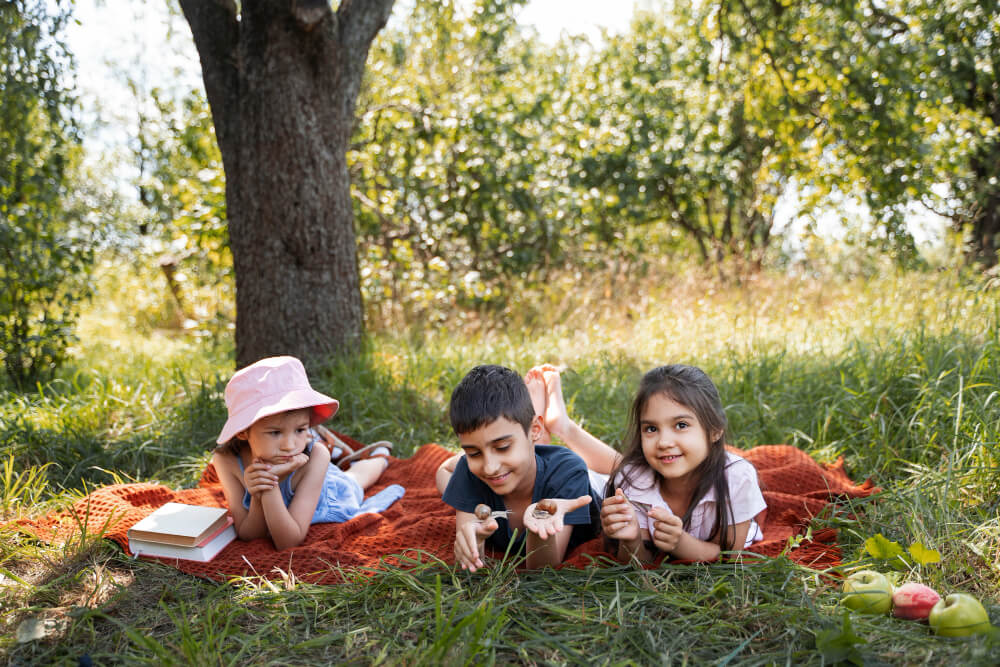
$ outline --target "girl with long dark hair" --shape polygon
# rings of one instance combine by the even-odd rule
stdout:
[[[632,405],[623,455],[589,433],[567,417],[558,369],[549,365],[534,368],[525,377],[533,396],[544,386],[544,404],[541,408],[546,428],[585,460],[590,470],[608,476],[601,512],[602,530],[622,559],[636,558],[647,563],[664,553],[680,559],[702,561],[716,560],[723,551],[741,551],[763,537],[755,518],[766,508],[755,470],[749,462],[725,449],[727,421],[717,389],[708,376],[696,367],[677,364],[654,368],[643,377]]]

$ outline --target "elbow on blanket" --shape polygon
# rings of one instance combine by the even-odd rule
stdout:
[[[282,551],[298,546],[304,541],[305,533],[301,535],[295,536],[276,536],[272,535],[272,540],[277,550]]]

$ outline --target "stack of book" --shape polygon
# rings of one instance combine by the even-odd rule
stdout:
[[[206,562],[215,557],[222,549],[237,537],[232,518],[224,508],[189,505],[171,502],[162,506],[128,530],[129,549],[133,555],[152,556]]]

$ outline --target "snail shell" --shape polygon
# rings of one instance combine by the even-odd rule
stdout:
[[[475,515],[478,520],[483,521],[489,519],[492,512],[491,508],[485,504],[480,504],[475,507],[474,512]]]
[[[545,519],[556,513],[557,509],[556,503],[550,499],[543,499],[537,503],[532,513],[533,517],[537,519]]]

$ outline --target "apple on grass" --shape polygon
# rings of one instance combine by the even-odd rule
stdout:
[[[961,637],[988,632],[991,626],[988,614],[982,604],[973,596],[963,593],[953,593],[939,600],[931,610],[928,620],[935,633],[942,636],[953,637]]]
[[[871,570],[861,570],[850,575],[844,580],[842,604],[850,609],[864,613],[877,614],[887,613],[892,605],[893,586],[884,574]]]
[[[892,596],[893,615],[899,618],[911,620],[926,620],[935,604],[940,600],[940,595],[933,589],[925,585],[914,582],[908,582],[895,589]]]

